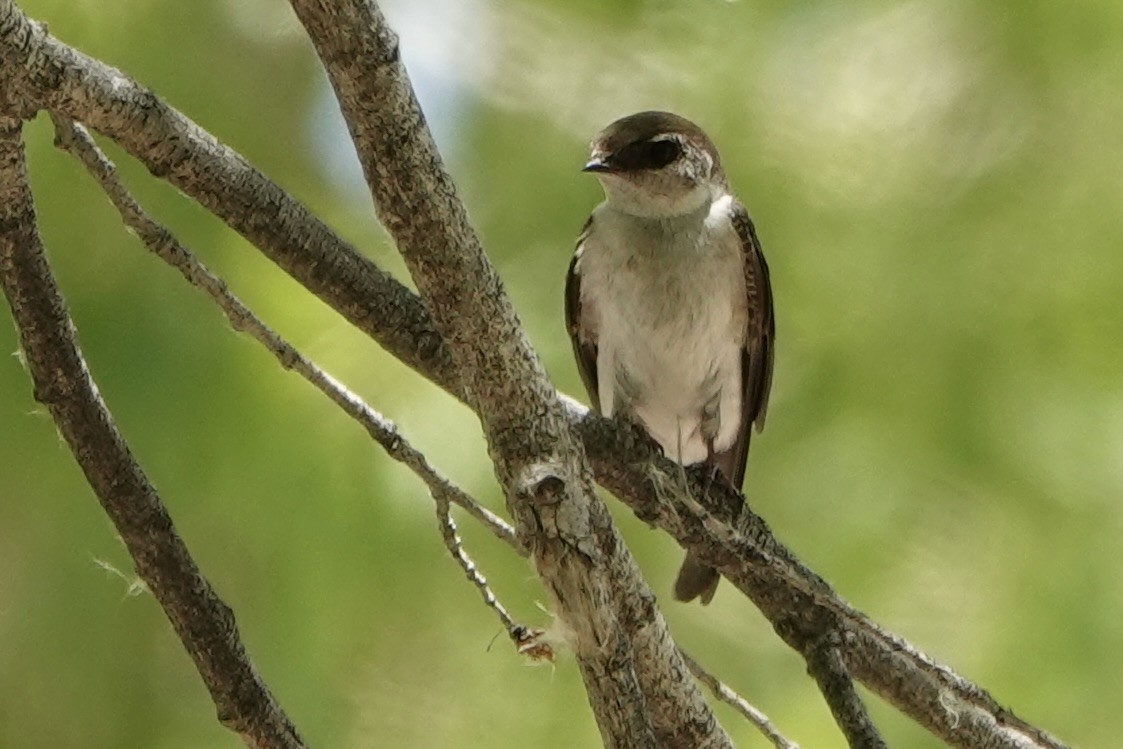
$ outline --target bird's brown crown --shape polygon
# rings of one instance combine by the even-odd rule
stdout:
[[[623,172],[660,169],[681,157],[685,149],[692,148],[709,155],[712,161],[714,174],[721,174],[720,160],[716,148],[706,134],[693,122],[673,113],[661,111],[645,111],[618,119],[609,125],[596,136],[591,145],[593,158],[612,171]]]

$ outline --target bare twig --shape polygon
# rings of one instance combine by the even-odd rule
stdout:
[[[26,364],[34,383],[35,398],[46,406],[134,560],[138,572],[167,615],[208,688],[222,723],[239,734],[248,746],[264,749],[300,749],[304,743],[248,659],[231,612],[196,566],[157,493],[134,458],[99,395],[76,341],[74,326],[48,266],[35,221],[18,120],[0,116],[0,282],[15,319]]]
[[[362,425],[373,438],[393,457],[407,466],[424,481],[435,501],[443,539],[450,553],[480,592],[486,604],[495,611],[519,651],[537,659],[552,657],[548,646],[541,641],[542,631],[515,622],[490,589],[484,577],[463,549],[450,513],[450,504],[454,503],[466,510],[520,555],[527,555],[518,543],[513,528],[439,473],[418,450],[402,437],[393,423],[371,408],[266,325],[228,290],[225,283],[211,272],[164,227],[153,220],[121,183],[115,166],[81,125],[52,113],[57,144],[77,157],[87,168],[118,210],[125,224],[133,230],[149,250],[178,270],[189,283],[204,292],[218,305],[234,328],[247,333],[271,352],[283,366],[300,374]]]
[[[210,271],[164,227],[153,220],[121,183],[115,166],[98,146],[83,126],[52,113],[56,131],[56,143],[79,159],[106,193],[128,227],[134,231],[149,250],[180,272],[188,282],[208,295],[220,308],[234,329],[247,333],[270,351],[285,368],[295,371],[318,389],[354,419],[394,458],[408,467],[423,480],[433,496],[460,506],[482,523],[498,538],[525,556],[519,546],[513,529],[509,524],[440,474],[417,449],[401,436],[397,426],[304,356],[283,338],[267,326],[235,296],[229,291],[224,281]]]
[[[464,549],[455,524],[450,513],[450,504],[444,497],[434,496],[441,535],[447,549],[464,572],[469,581],[476,587],[486,605],[494,611],[519,653],[526,655],[532,659],[554,661],[554,648],[545,636],[545,630],[525,626],[518,623],[512,618],[491,589],[484,576]]]
[[[270,351],[283,366],[300,374],[353,418],[394,458],[408,467],[424,481],[435,501],[442,537],[448,550],[480,593],[486,605],[495,612],[519,652],[536,660],[553,660],[552,646],[543,639],[544,631],[515,622],[491,590],[485,578],[463,548],[450,512],[453,503],[463,508],[521,556],[526,556],[511,526],[439,473],[420,452],[401,436],[395,424],[373,409],[307,358],[265,324],[226,288],[226,284],[211,272],[164,227],[153,220],[121,183],[115,166],[81,125],[52,113],[58,145],[76,156],[87,168],[110,198],[123,220],[152,252],[178,270],[189,283],[204,292],[218,305],[234,329],[247,333]]]
[[[767,716],[738,693],[704,669],[692,656],[683,651],[682,656],[692,674],[709,689],[716,698],[734,708],[751,724],[761,731],[773,744],[778,749],[800,749],[797,744],[783,736]]]

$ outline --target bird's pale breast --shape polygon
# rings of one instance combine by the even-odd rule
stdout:
[[[591,321],[598,332],[598,392],[603,413],[610,416],[625,409],[638,418],[671,458],[688,465],[706,459],[708,440],[716,451],[727,449],[735,441],[741,417],[741,366],[747,314],[742,252],[738,237],[721,205],[717,204],[690,223],[640,221],[602,207],[596,215],[582,255],[582,298],[595,318]]]

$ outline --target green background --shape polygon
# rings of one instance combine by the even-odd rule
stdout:
[[[1112,746],[1123,731],[1123,355],[1123,220],[1123,6],[1115,2],[659,2],[401,1],[387,9],[464,200],[538,350],[562,390],[581,392],[561,318],[562,282],[575,236],[600,190],[580,169],[590,135],[615,117],[644,108],[671,108],[700,122],[718,143],[735,187],[756,219],[772,272],[778,319],[778,355],[768,430],[755,441],[747,485],[755,507],[799,554],[860,609],[985,687],[1025,717],[1079,747]],[[233,608],[254,661],[313,747],[573,747],[599,744],[573,660],[535,669],[519,659],[440,544],[430,501],[419,482],[385,457],[357,426],[248,339],[232,333],[212,305],[141,248],[75,161],[54,149],[45,116],[27,126],[30,169],[44,238],[100,389],[204,570]],[[49,419],[33,401],[11,324],[0,325],[0,746],[16,748],[235,747],[151,595],[130,596],[131,563]],[[20,5],[64,41],[131,74],[255,163],[383,266],[405,277],[357,181],[351,153],[316,60],[287,4],[276,0],[24,0]],[[136,195],[274,327],[389,416],[444,471],[493,507],[502,508],[476,422],[468,411],[380,351],[203,210],[111,147]],[[752,607],[725,586],[709,609],[667,603],[667,615],[679,641],[807,748],[843,745],[803,668]],[[550,621],[532,571],[468,519],[460,522],[470,550],[517,618],[532,625]],[[655,590],[665,599],[681,552],[612,503],[627,538]],[[891,746],[938,747],[924,732],[874,699],[874,713]],[[718,714],[741,747],[767,742],[722,707]]]

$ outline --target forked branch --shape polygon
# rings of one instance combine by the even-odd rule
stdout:
[[[409,444],[392,424],[304,356],[270,328],[229,291],[225,283],[206,268],[187,248],[144,210],[123,185],[115,167],[83,126],[51,113],[56,129],[56,144],[81,161],[118,210],[122,220],[152,253],[176,269],[188,283],[203,292],[219,307],[233,328],[246,333],[272,353],[280,365],[301,375],[362,426],[394,458],[403,463],[424,481],[435,501],[439,525],[447,549],[503,625],[519,652],[535,660],[551,660],[554,655],[554,645],[543,630],[520,625],[508,614],[462,546],[450,513],[450,504],[461,506],[518,554],[527,556],[508,524],[442,476],[421,453]],[[784,737],[763,713],[709,673],[684,653],[683,658],[693,675],[720,700],[732,705],[780,749],[798,749]]]

